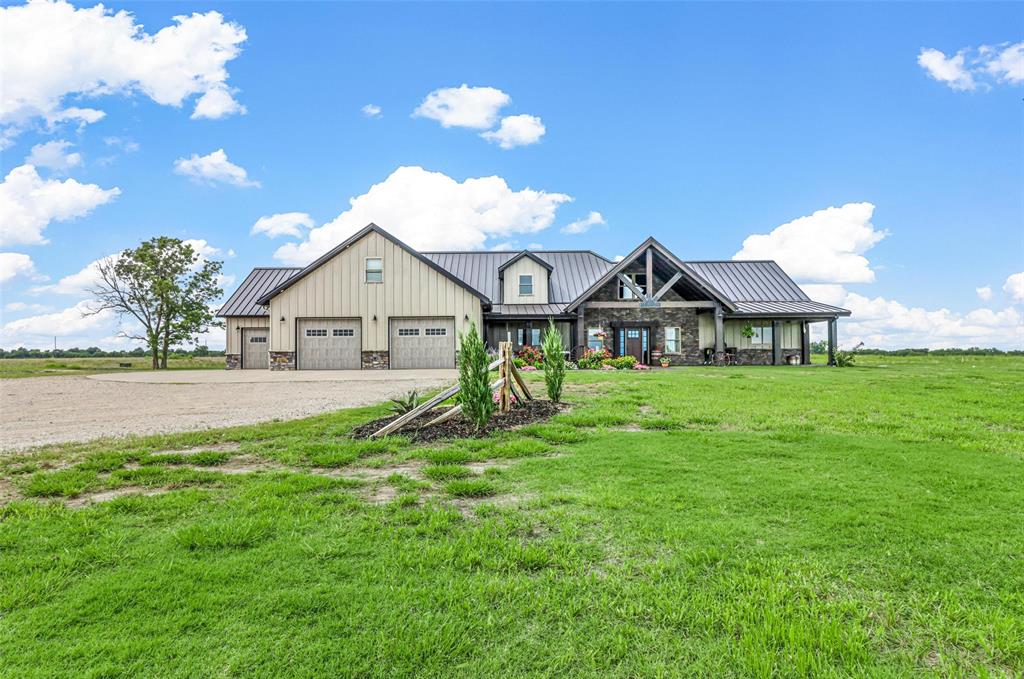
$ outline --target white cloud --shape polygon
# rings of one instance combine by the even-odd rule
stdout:
[[[546,130],[540,118],[535,116],[523,114],[503,118],[500,127],[496,130],[481,133],[481,137],[489,141],[498,143],[501,148],[506,150],[521,146],[537,143],[544,134]]]
[[[952,90],[963,91],[988,90],[995,84],[1005,84],[1016,85],[1024,82],[1024,42],[1013,44],[1005,43],[997,46],[983,45],[977,48],[965,48],[958,51],[955,55],[947,57],[942,51],[932,48],[925,48],[920,51],[917,61],[930,77],[949,86]]]
[[[243,168],[230,162],[224,150],[219,149],[207,155],[201,157],[194,153],[188,159],[180,158],[174,162],[174,169],[175,173],[188,177],[194,181],[207,184],[225,183],[240,187],[260,187],[260,182],[248,179],[247,171]]]
[[[513,191],[500,176],[469,178],[461,182],[438,172],[430,172],[420,167],[398,167],[383,181],[372,186],[365,194],[349,199],[350,207],[333,220],[309,232],[307,239],[299,243],[288,243],[278,249],[274,258],[289,264],[307,264],[370,222],[376,223],[413,247],[423,250],[436,249],[477,249],[486,247],[488,239],[501,240],[513,235],[539,232],[551,226],[560,205],[573,199],[568,195],[527,188]]]
[[[413,113],[413,117],[424,117],[438,121],[444,127],[465,127],[477,129],[491,128],[496,122],[499,110],[510,102],[510,96],[500,90],[489,87],[471,87],[464,84],[457,88],[441,88],[429,93]]]
[[[863,254],[886,236],[887,232],[875,229],[871,221],[875,206],[870,203],[851,203],[838,207],[829,207],[775,228],[768,234],[754,234],[745,239],[741,250],[732,259],[773,259],[797,281],[832,283],[873,282],[875,274]]]
[[[801,284],[800,287],[812,300],[835,306],[841,307],[847,296],[847,291],[841,284]]]
[[[123,150],[127,153],[130,153],[138,151],[140,147],[138,143],[132,140],[114,136],[108,136],[103,139],[104,143],[108,146],[119,148]]]
[[[530,243],[527,245],[527,249],[534,250],[539,250],[544,248],[543,244],[539,243]]]
[[[1003,286],[1003,291],[1015,301],[1024,301],[1024,272],[1018,272],[1008,276]]]
[[[111,255],[92,261],[78,272],[63,277],[53,284],[33,288],[31,292],[35,294],[49,293],[71,295],[85,295],[98,284],[100,279],[99,266],[104,260],[115,257],[117,255]]]
[[[112,323],[116,321],[116,314],[108,310],[93,315],[89,315],[91,301],[82,301],[73,306],[57,312],[31,316],[8,322],[0,326],[0,344],[6,347],[23,346],[52,346],[54,337],[84,339],[93,336],[109,334]]]
[[[288,213],[280,213],[262,217],[258,219],[251,229],[250,235],[263,234],[270,238],[281,236],[291,236],[297,238],[301,238],[305,230],[311,229],[314,224],[310,215],[302,212],[290,212]]]
[[[51,124],[62,121],[94,122],[103,116],[103,112],[92,108],[64,107],[65,99],[142,93],[158,104],[179,107],[192,97],[201,94],[192,117],[217,117],[245,110],[232,99],[227,87],[227,63],[237,57],[246,38],[245,29],[213,11],[172,17],[173,24],[149,35],[128,11],[113,12],[102,5],[80,9],[62,0],[31,0],[26,4],[0,9],[4,39],[0,43],[0,81],[4,81],[4,95],[0,104],[0,123],[17,128],[40,118]]]
[[[624,255],[615,255],[612,259],[613,262],[620,262],[624,259]]]
[[[34,263],[30,256],[22,253],[4,252],[0,252],[0,283],[6,283],[18,277],[27,277],[31,278],[37,276]]]
[[[74,146],[69,141],[55,140],[32,146],[29,156],[25,160],[25,164],[46,168],[65,173],[71,168],[81,164],[82,160],[81,156],[78,152],[70,153],[66,152],[69,147]]]
[[[565,234],[582,234],[587,232],[593,225],[604,225],[606,222],[602,215],[596,211],[591,211],[588,216],[582,219],[574,221],[562,228],[561,232]]]
[[[82,184],[72,179],[61,181],[52,179],[43,180],[32,165],[23,165],[13,169],[0,184],[0,245],[22,244],[27,245],[36,245],[48,243],[42,233],[51,221],[65,221],[87,215],[95,208],[112,200],[121,193],[119,188],[103,189],[94,184]]]
[[[976,288],[976,293],[979,298],[983,301],[987,301],[991,299],[992,295],[992,288],[987,285],[985,286]]]
[[[361,108],[361,112],[368,118],[378,118],[382,116],[382,111],[381,107],[373,104],[367,104]]]
[[[17,302],[12,302],[5,304],[3,311],[16,313],[21,312],[29,312],[40,313],[48,311],[52,308],[46,305],[33,303]]]

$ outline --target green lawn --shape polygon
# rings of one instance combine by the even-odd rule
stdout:
[[[856,368],[700,368],[638,373],[569,373],[570,410],[550,423],[489,440],[414,447],[400,439],[366,444],[342,438],[348,428],[382,413],[374,408],[251,427],[48,449],[0,461],[4,482],[26,495],[0,512],[0,676],[93,676],[661,676],[930,675],[1019,676],[1024,668],[1024,361],[1017,357],[864,358]],[[67,508],[91,493],[120,487],[167,493],[129,496],[80,508]],[[214,448],[203,454],[151,455],[155,450]],[[364,481],[338,475],[363,468]],[[240,460],[263,470],[237,473]]]
[[[0,359],[0,378],[12,378],[69,375],[78,375],[145,370],[151,370],[151,359],[147,357],[117,357],[107,358]],[[224,356],[209,357],[169,358],[168,363],[169,369],[224,369]],[[131,363],[131,368],[119,367],[123,363]]]

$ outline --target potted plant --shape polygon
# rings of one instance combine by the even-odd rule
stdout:
[[[670,360],[668,356],[662,355],[659,359],[660,364],[662,368],[668,368],[671,364]]]
[[[749,339],[754,338],[755,332],[751,324],[747,322],[741,330],[741,334],[744,338]]]

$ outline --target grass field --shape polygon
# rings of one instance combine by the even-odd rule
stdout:
[[[1024,361],[1014,357],[871,358],[854,368],[700,368],[640,373],[569,373],[571,409],[550,422],[492,439],[415,448],[400,440],[356,443],[341,437],[348,428],[383,412],[373,408],[243,428],[46,449],[0,461],[7,489],[23,495],[0,510],[0,675],[13,677],[54,676],[676,676],[936,675],[1019,676],[1024,668]],[[84,497],[127,488],[137,493],[78,508]]]
[[[78,375],[145,370],[151,370],[151,359],[147,357],[118,357],[110,358],[0,359],[0,378],[12,378],[69,375]],[[224,356],[211,357],[169,358],[168,363],[169,369],[224,369]],[[123,363],[131,363],[131,368],[119,367]]]

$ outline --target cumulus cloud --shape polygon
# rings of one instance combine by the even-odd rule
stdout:
[[[1003,291],[1015,301],[1020,301],[1024,300],[1024,272],[1018,272],[1008,276],[1003,286]]]
[[[476,129],[484,129],[492,127],[496,122],[499,110],[510,102],[510,96],[498,89],[490,87],[471,87],[464,84],[459,87],[440,88],[429,93],[413,113],[413,117],[422,117],[438,121],[444,127],[466,127]]]
[[[119,188],[103,189],[94,184],[83,184],[71,179],[61,181],[53,179],[43,180],[32,165],[23,165],[13,169],[0,184],[0,246],[16,244],[35,245],[48,243],[42,232],[51,221],[65,221],[87,215],[95,208],[112,200],[121,193]]]
[[[0,326],[0,344],[6,347],[23,346],[52,346],[54,337],[83,339],[110,334],[111,325],[116,321],[116,313],[107,310],[94,314],[89,314],[91,301],[80,301],[75,305],[57,312],[35,315],[8,322]]]
[[[886,236],[887,232],[875,229],[871,221],[875,205],[866,202],[826,208],[777,227],[767,234],[754,234],[745,239],[741,250],[732,259],[774,259],[792,276],[799,281],[830,283],[868,283],[874,280],[875,274],[863,254]]]
[[[987,301],[991,299],[992,295],[992,288],[987,285],[985,286],[976,288],[976,293],[979,298],[983,301]]]
[[[989,89],[995,84],[1017,85],[1024,81],[1024,42],[1014,44],[1006,43],[997,46],[983,45],[977,48],[963,48],[950,57],[943,52],[933,48],[923,48],[918,55],[917,62],[931,78],[945,84],[955,91],[975,91],[979,89]]]
[[[103,139],[104,143],[108,146],[121,149],[127,153],[132,153],[138,151],[140,147],[138,143],[132,140],[114,136],[108,136]]]
[[[574,221],[562,228],[561,232],[565,234],[581,234],[585,233],[593,226],[606,224],[606,221],[600,213],[596,211],[591,211],[588,216],[582,219]]]
[[[270,238],[275,238],[281,236],[289,236],[297,238],[301,238],[305,230],[311,229],[314,224],[310,215],[302,212],[290,212],[288,213],[279,213],[259,218],[251,229],[250,235],[263,234]]]
[[[94,260],[77,272],[60,278],[56,283],[33,288],[31,292],[35,294],[47,293],[84,296],[92,289],[94,289],[100,280],[99,267],[102,262],[117,255],[109,255],[109,256]]]
[[[4,83],[4,95],[0,101],[0,123],[12,129],[40,118],[50,124],[65,121],[92,123],[104,116],[102,111],[92,108],[65,107],[65,100],[120,94],[130,96],[140,92],[158,104],[178,107],[199,94],[192,117],[219,117],[245,111],[234,99],[227,86],[227,63],[239,56],[241,44],[247,39],[245,29],[213,11],[172,17],[173,24],[149,35],[128,11],[113,12],[102,5],[78,8],[62,0],[31,0],[25,4],[0,9],[4,38],[0,43],[0,78]]]
[[[5,312],[14,313],[27,312],[40,313],[51,310],[49,306],[41,304],[16,301],[5,304],[3,308]]]
[[[174,169],[175,173],[188,177],[196,182],[210,184],[223,183],[245,188],[261,186],[258,181],[250,180],[245,169],[229,161],[227,155],[223,149],[219,149],[202,157],[194,153],[188,158],[179,158],[174,163]]]
[[[0,284],[8,282],[18,277],[25,277],[32,278],[37,276],[34,263],[30,256],[22,253],[4,252],[0,252]]]
[[[521,146],[537,143],[546,131],[545,127],[540,118],[532,115],[523,114],[503,118],[498,129],[481,133],[481,137],[489,141],[498,143],[501,148],[506,150]]]
[[[77,152],[67,153],[67,149],[74,145],[70,142],[61,140],[56,140],[34,145],[25,160],[26,164],[50,169],[58,172],[65,173],[73,167],[80,165],[82,161],[81,155]]]
[[[373,104],[367,104],[361,108],[361,112],[368,118],[377,118],[381,117],[382,113],[381,107]]]
[[[398,168],[383,181],[372,186],[365,194],[349,199],[350,207],[333,220],[310,231],[303,242],[284,244],[274,255],[277,260],[294,265],[302,265],[311,261],[372,221],[417,249],[478,249],[486,247],[488,239],[501,240],[513,235],[539,232],[549,227],[554,220],[559,206],[573,199],[568,195],[527,188],[513,191],[500,176],[470,178],[460,182],[439,172],[430,172],[419,166]]]

